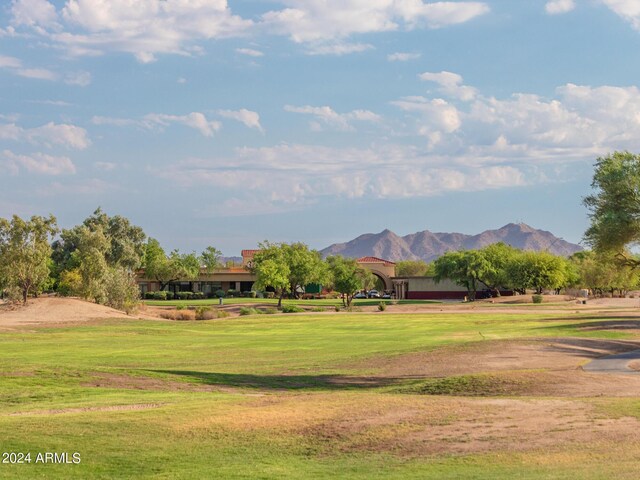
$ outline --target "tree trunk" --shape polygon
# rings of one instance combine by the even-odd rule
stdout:
[[[282,307],[282,302],[284,295],[284,290],[283,290],[280,295],[278,300],[277,309],[281,309]]]
[[[28,288],[24,288],[22,289],[23,303],[25,304],[27,303],[28,293]]]

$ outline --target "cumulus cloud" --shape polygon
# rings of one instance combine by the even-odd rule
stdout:
[[[353,131],[355,127],[351,124],[355,121],[366,122],[378,122],[382,120],[381,116],[368,110],[354,110],[350,112],[340,114],[328,106],[315,107],[313,106],[297,106],[287,105],[283,108],[288,112],[302,114],[312,115],[316,121],[311,126],[316,130],[322,129],[322,125],[335,129],[343,131]]]
[[[551,0],[546,3],[545,7],[545,11],[549,14],[553,15],[566,13],[571,11],[575,9],[576,5],[574,0]]]
[[[73,174],[76,170],[74,164],[68,157],[60,156],[53,156],[42,153],[37,153],[26,155],[16,154],[8,150],[4,150],[0,155],[0,159],[7,170],[13,174],[16,174],[23,169],[30,173],[46,175],[52,175]]]
[[[72,85],[84,87],[90,85],[92,80],[92,76],[90,72],[82,71],[77,72],[73,72],[66,75],[65,80],[65,84]]]
[[[33,144],[46,146],[50,148],[55,145],[81,150],[87,148],[91,143],[85,129],[69,124],[57,124],[50,122],[39,127],[31,128],[24,128],[19,126],[14,123],[0,124],[0,139],[9,140],[20,142],[27,142]]]
[[[156,60],[156,55],[165,53],[190,55],[198,52],[196,41],[241,36],[254,23],[232,13],[226,0],[171,1],[149,0],[134,2],[127,0],[96,1],[92,0],[68,0],[58,10],[53,3],[46,0],[15,0],[11,8],[13,27],[26,27],[46,37],[56,45],[66,48],[71,55],[96,55],[108,50],[132,53],[142,64]]]
[[[475,88],[467,86],[463,84],[463,78],[458,74],[446,71],[442,71],[438,73],[428,72],[423,73],[419,76],[420,80],[433,82],[440,85],[442,92],[450,96],[466,101],[472,100],[477,93]]]
[[[258,113],[253,111],[248,110],[244,108],[236,111],[230,110],[219,110],[217,113],[223,117],[235,120],[242,123],[249,128],[254,128],[261,132],[264,132],[263,128],[260,123],[260,117]]]
[[[422,54],[418,53],[397,52],[392,54],[387,55],[387,60],[391,62],[404,62],[419,59]]]
[[[602,0],[600,1],[615,13],[630,23],[635,29],[640,30],[640,3],[636,0]]]
[[[361,0],[281,0],[287,8],[268,12],[263,15],[263,21],[273,32],[289,36],[296,43],[327,41],[345,38],[355,34],[382,32],[422,27],[437,28],[466,22],[489,11],[489,7],[484,2],[425,2],[421,0],[380,0],[365,2]]]

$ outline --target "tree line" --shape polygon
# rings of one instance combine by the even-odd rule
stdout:
[[[147,236],[142,228],[131,224],[127,218],[117,215],[111,217],[98,208],[92,215],[71,229],[59,229],[55,217],[34,216],[27,220],[14,215],[11,219],[0,218],[0,291],[9,298],[26,302],[30,295],[37,295],[44,291],[55,291],[64,295],[76,295],[123,310],[131,309],[140,298],[135,274],[144,267],[146,277],[156,280],[164,290],[170,282],[180,279],[195,279],[203,269],[210,273],[220,266],[220,252],[211,245],[199,254],[164,250],[158,241]],[[589,212],[590,226],[583,239],[592,250],[578,253],[567,259],[545,252],[521,251],[504,244],[494,244],[478,250],[448,252],[430,264],[418,260],[397,263],[397,276],[431,275],[438,281],[448,278],[467,288],[471,300],[477,291],[485,289],[495,293],[502,289],[511,289],[519,292],[570,287],[588,288],[596,292],[623,292],[638,287],[640,259],[634,252],[640,243],[640,156],[627,152],[616,152],[597,159],[592,185],[595,192],[582,200]],[[343,294],[345,304],[349,305],[356,291],[373,288],[376,278],[352,259],[333,257],[323,260],[318,252],[301,243],[288,244],[264,242],[255,256],[252,269],[257,278],[256,288],[273,287],[281,301],[287,295],[298,296],[300,287],[312,283],[324,284]]]

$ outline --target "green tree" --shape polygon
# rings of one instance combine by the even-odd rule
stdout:
[[[514,288],[522,294],[528,289],[533,289],[540,295],[544,289],[558,289],[564,287],[573,282],[575,275],[572,268],[567,259],[557,256],[545,251],[540,252],[530,251],[524,251],[513,257],[506,268],[509,281]]]
[[[106,260],[106,253],[109,248],[109,242],[104,233],[101,227],[91,228],[82,224],[75,232],[75,239],[76,245],[69,262],[70,265],[77,265],[76,268],[80,275],[82,280],[78,294],[84,298],[99,303],[104,303],[106,298],[105,285],[105,280],[109,267]]]
[[[222,253],[218,250],[212,246],[208,246],[200,255],[200,261],[204,269],[207,274],[212,274],[217,269],[221,266],[220,260]]]
[[[304,243],[295,243],[289,244],[264,242],[254,257],[253,262],[253,271],[256,275],[258,288],[271,287],[275,289],[279,299],[278,306],[280,309],[283,297],[287,294],[297,297],[299,289],[311,283],[324,283],[328,278],[328,272],[319,252],[310,249]],[[286,276],[286,284],[282,281]]]
[[[350,306],[354,295],[361,287],[362,283],[360,274],[362,269],[357,263],[355,259],[349,259],[339,256],[331,256],[326,259],[329,269],[331,281],[334,290],[342,294],[343,306]]]
[[[19,290],[23,302],[26,303],[30,293],[37,293],[49,282],[51,248],[50,244],[51,238],[57,233],[56,219],[52,216],[47,217],[33,216],[27,222],[14,214],[11,220],[0,219],[0,277],[2,285],[10,290]]]
[[[624,151],[611,154],[597,159],[592,183],[595,193],[584,198],[583,203],[588,208],[591,224],[584,236],[585,242],[598,252],[603,253],[610,253],[616,255],[629,265],[635,267],[640,265],[639,261],[630,257],[625,254],[627,248],[640,242],[640,156]]]
[[[422,260],[404,260],[396,263],[396,276],[400,277],[404,277],[423,276],[427,275],[429,271],[429,264]]]
[[[471,301],[475,300],[476,293],[482,278],[486,278],[493,267],[483,254],[476,250],[471,250],[467,251],[462,251],[448,252],[434,261],[435,281],[439,282],[446,279],[450,279],[457,284],[466,288],[468,293],[468,297]]]
[[[366,291],[373,289],[377,282],[377,277],[369,270],[365,268],[361,268],[358,272],[358,276],[360,280],[360,287]]]
[[[500,296],[500,288],[508,288],[510,283],[507,273],[507,266],[516,258],[520,251],[499,241],[499,243],[489,245],[479,250],[479,254],[483,256],[487,263],[487,267],[478,272],[478,280],[493,292],[494,296]]]
[[[640,279],[640,271],[627,265],[621,265],[613,255],[599,254],[593,251],[583,251],[570,256],[570,260],[578,274],[578,279],[574,282],[578,286],[590,289],[595,295],[600,295],[606,292],[613,294],[617,291],[622,295],[629,290],[637,287]],[[627,257],[631,258],[631,254],[626,254]]]
[[[170,282],[182,279],[189,280],[197,278],[201,268],[199,258],[194,254],[182,254],[177,250],[172,251],[168,256],[164,250],[156,239],[149,238],[146,245],[144,260],[145,277],[158,281],[160,285],[160,290],[164,290]]]

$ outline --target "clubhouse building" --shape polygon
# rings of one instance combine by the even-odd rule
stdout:
[[[446,280],[436,283],[432,277],[396,277],[396,263],[383,259],[369,256],[360,258],[356,261],[360,266],[371,271],[380,281],[385,291],[392,294],[395,299],[456,300],[463,300],[467,295],[467,290],[450,280]],[[197,278],[190,280],[177,280],[169,283],[167,289],[175,293],[180,292],[202,292],[205,296],[212,297],[217,290],[244,292],[251,291],[256,280],[255,276],[251,272],[253,257],[259,250],[242,250],[242,264],[237,266],[221,268],[212,273],[207,273],[203,270]],[[160,290],[160,283],[153,279],[146,278],[142,270],[138,276],[138,282],[142,294]],[[321,288],[315,289],[311,286],[306,293],[321,294]],[[500,292],[504,295],[510,295],[512,292]]]

